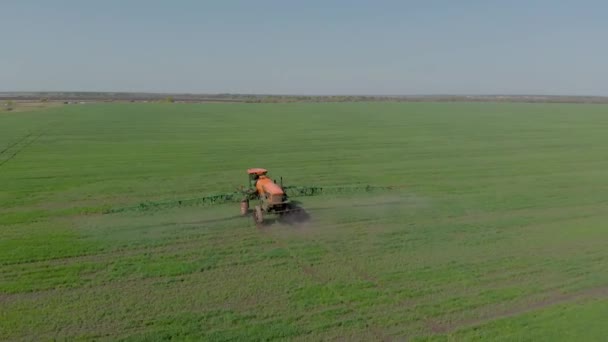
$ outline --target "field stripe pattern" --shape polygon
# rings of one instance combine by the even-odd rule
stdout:
[[[59,107],[0,116],[0,310],[0,340],[84,339],[133,341],[169,338],[219,341],[256,340],[598,340],[608,332],[600,322],[607,313],[608,245],[605,223],[608,218],[607,106],[603,105],[455,103],[365,103],[289,104],[98,104]],[[296,196],[309,218],[297,223],[279,221],[268,215],[269,224],[257,227],[250,217],[241,217],[235,197],[206,203],[208,195],[229,194],[247,182],[246,168],[264,167],[287,184],[345,191],[328,191],[318,196]]]

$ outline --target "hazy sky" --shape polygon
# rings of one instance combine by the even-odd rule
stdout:
[[[565,94],[608,95],[608,1],[513,0],[380,1],[334,0],[278,1],[94,0],[0,0],[0,91],[64,90],[235,93],[320,94]]]

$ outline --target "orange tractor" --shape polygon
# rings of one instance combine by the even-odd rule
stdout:
[[[267,176],[268,170],[261,168],[253,168],[246,170],[249,177],[248,189],[240,189],[244,196],[241,202],[241,215],[247,215],[249,211],[249,200],[259,200],[259,204],[254,207],[253,217],[256,224],[260,224],[264,221],[263,217],[264,213],[274,213],[279,215],[283,215],[289,212],[292,208],[292,204],[283,188],[282,181],[282,177],[279,184]]]

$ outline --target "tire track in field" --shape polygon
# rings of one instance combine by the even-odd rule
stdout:
[[[33,267],[40,266],[56,266],[67,265],[84,262],[104,262],[125,257],[141,255],[147,253],[156,253],[163,252],[177,248],[183,248],[200,245],[200,239],[194,239],[190,238],[177,239],[161,245],[146,245],[134,247],[124,247],[113,249],[108,251],[98,250],[88,253],[77,254],[43,259],[19,260],[0,262],[0,266],[12,267],[21,266]]]
[[[9,145],[2,150],[0,152],[0,156],[5,153],[12,148],[25,140],[33,134],[31,131],[30,133],[29,133],[13,142],[14,143],[9,143]]]
[[[328,285],[329,281],[326,277],[324,277],[300,259],[296,255],[285,241],[275,236],[270,232],[262,227],[256,225],[256,228],[263,234],[272,240],[272,241],[277,247],[285,249],[288,253],[290,257],[302,271],[307,276],[319,283]],[[391,341],[388,335],[379,327],[366,320],[366,325],[369,329],[379,341]],[[351,302],[346,299],[343,295],[332,286],[328,286],[328,287],[335,297],[351,311],[357,313],[358,311]],[[324,248],[327,249],[327,246],[320,245]],[[360,277],[359,273],[356,274]],[[367,280],[366,278],[361,278]]]
[[[40,133],[33,138],[28,141],[19,148],[16,150],[5,159],[1,161],[0,162],[0,167],[4,166],[7,163],[12,160],[20,153],[39,139],[45,133]]]
[[[55,121],[57,122],[52,122],[43,127],[35,133],[30,133],[25,136],[1,151],[0,156],[4,155],[4,156],[8,155],[8,157],[0,161],[0,168],[15,158],[15,157],[41,138],[43,136],[55,125],[59,123],[59,121]],[[11,148],[16,148],[11,154]]]
[[[335,260],[345,267],[350,269],[356,278],[372,284],[372,287],[382,293],[388,293],[387,289],[380,281],[380,280],[358,267],[356,264],[349,261],[334,249],[322,242],[313,238],[312,242],[320,246]],[[381,341],[388,341],[393,340],[379,327],[370,323],[369,322],[369,327],[375,336]],[[348,308],[354,309],[350,304]]]
[[[427,322],[427,327],[432,333],[439,334],[449,334],[465,328],[470,328],[479,326],[496,320],[509,318],[528,313],[533,311],[540,310],[556,305],[563,304],[584,302],[591,300],[608,298],[608,285],[590,288],[574,293],[567,293],[553,292],[545,298],[535,300],[527,298],[518,302],[510,308],[499,310],[493,310],[492,307],[487,308],[487,312],[481,314],[480,317],[446,323],[434,322],[431,321]]]

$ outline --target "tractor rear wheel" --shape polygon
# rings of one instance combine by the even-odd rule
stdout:
[[[257,224],[261,224],[263,221],[263,214],[262,210],[260,206],[255,206],[254,215],[253,215],[255,223]]]

